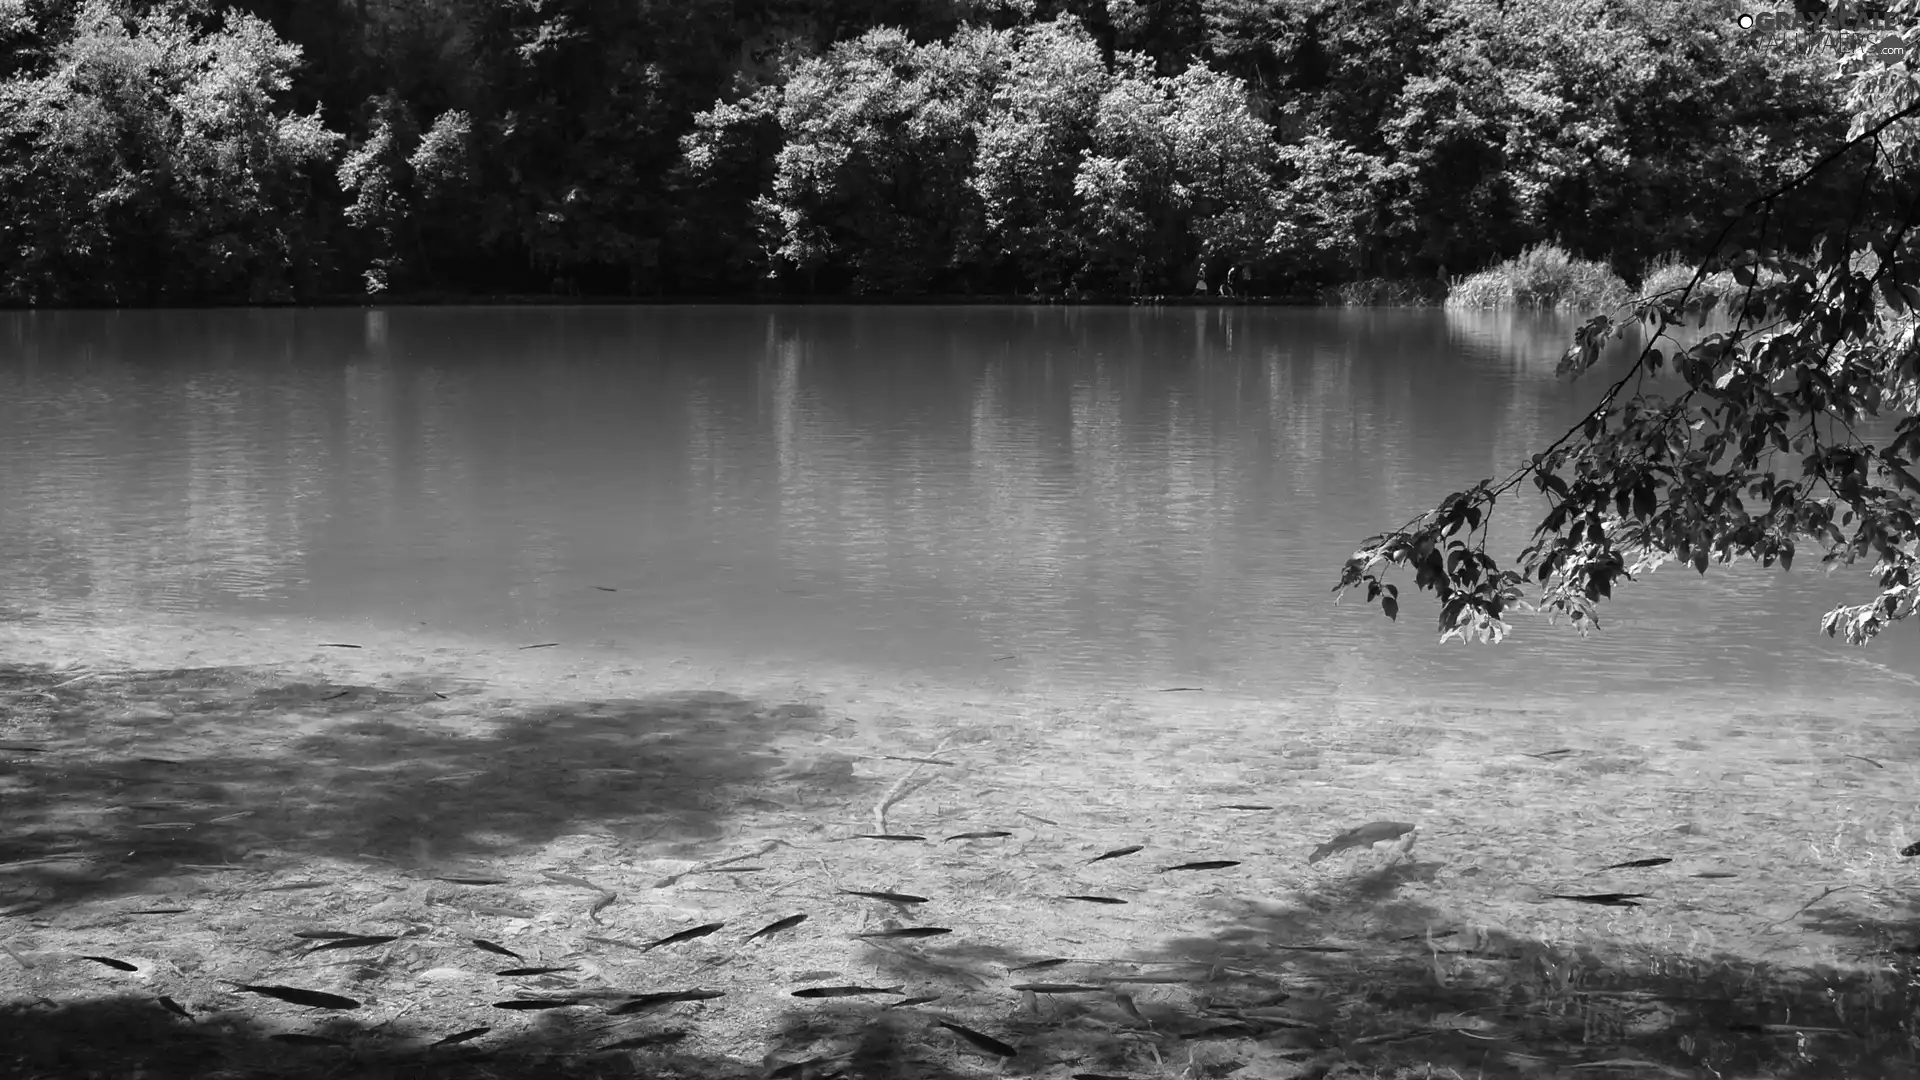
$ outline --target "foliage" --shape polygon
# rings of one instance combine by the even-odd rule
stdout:
[[[1578,258],[1556,243],[1532,245],[1513,258],[1467,277],[1450,290],[1447,300],[1449,306],[1487,308],[1517,307],[1589,313],[1618,307],[1627,299],[1628,287],[1604,264]]]
[[[315,169],[330,160],[339,136],[325,128],[318,113],[296,114],[279,105],[301,53],[258,18],[232,13],[218,30],[196,29],[188,6],[167,2],[136,16],[116,0],[87,0],[74,12],[72,34],[53,51],[43,71],[0,82],[0,248],[0,296],[18,302],[191,302],[236,295],[254,301],[291,298],[299,288],[300,266],[321,248],[310,215]]]
[[[1862,42],[1835,62],[1856,115],[1846,139],[1784,181],[1733,209],[1710,250],[1716,254],[1683,290],[1646,294],[1628,307],[1628,317],[1598,314],[1581,328],[1561,367],[1576,377],[1594,365],[1606,340],[1642,325],[1651,333],[1638,358],[1607,389],[1586,419],[1502,481],[1483,480],[1399,529],[1367,540],[1347,563],[1336,591],[1362,586],[1395,617],[1399,594],[1380,574],[1390,566],[1412,567],[1417,587],[1437,594],[1442,636],[1499,641],[1508,631],[1507,612],[1533,606],[1587,631],[1616,584],[1670,560],[1704,571],[1739,558],[1788,569],[1809,545],[1829,567],[1870,560],[1878,595],[1828,612],[1821,628],[1853,644],[1863,643],[1920,605],[1917,459],[1920,455],[1920,200],[1920,101],[1919,50],[1910,37],[1905,62],[1881,66]],[[1511,567],[1487,553],[1487,528],[1496,505],[1528,480],[1548,501],[1530,542]],[[1725,271],[1739,288],[1725,299],[1728,326],[1681,347],[1668,331],[1715,305],[1698,287],[1709,271]],[[1678,391],[1663,395],[1645,375],[1677,375]],[[1920,16],[1920,0],[1898,0],[1895,17]],[[1851,204],[1834,214],[1833,190],[1849,191]],[[1817,233],[1806,250],[1793,245],[1810,228]],[[1537,606],[1524,600],[1526,587],[1541,588]]]

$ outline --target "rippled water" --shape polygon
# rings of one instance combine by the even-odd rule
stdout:
[[[808,663],[1083,689],[1189,685],[1263,695],[1338,692],[1390,697],[1565,696],[1624,691],[1746,699],[1910,692],[1920,665],[1906,626],[1864,651],[1819,638],[1817,617],[1835,602],[1870,595],[1864,573],[1658,572],[1603,611],[1607,632],[1590,639],[1523,618],[1520,637],[1498,648],[1438,644],[1432,603],[1410,599],[1399,625],[1329,592],[1353,545],[1480,477],[1504,473],[1571,423],[1601,387],[1554,378],[1571,322],[1425,311],[685,307],[654,309],[439,309],[0,314],[0,608],[60,620],[124,619],[143,611],[456,630],[514,644],[551,641],[623,653],[696,648],[806,670]],[[1524,498],[1502,512],[1516,528],[1538,505]]]

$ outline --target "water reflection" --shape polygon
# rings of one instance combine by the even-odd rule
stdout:
[[[1665,571],[1603,613],[1614,631],[1588,643],[1541,626],[1503,650],[1438,647],[1416,602],[1404,627],[1329,601],[1333,572],[1358,538],[1405,520],[1451,489],[1504,473],[1578,417],[1599,386],[1553,376],[1572,321],[1460,312],[1339,310],[690,308],[13,314],[0,323],[0,532],[0,605],[89,618],[126,609],[238,609],[459,627],[501,637],[625,642],[630,649],[702,644],[767,658],[830,659],[977,677],[1065,680],[1088,686],[1193,681],[1269,694],[1364,685],[1381,694],[1596,693],[1614,690],[1810,692],[1911,678],[1918,664],[1897,642],[1871,654],[1872,671],[1813,635],[1818,612],[1865,587],[1863,579],[1738,571],[1701,579]],[[1502,509],[1502,528],[1520,529],[1535,506],[1523,497]]]

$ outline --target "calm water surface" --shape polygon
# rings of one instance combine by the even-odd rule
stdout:
[[[430,627],[633,654],[702,649],[779,663],[859,665],[884,678],[926,674],[1099,690],[1186,684],[1256,694],[1343,692],[1415,698],[1633,692],[1764,696],[1910,691],[1920,660],[1904,625],[1864,652],[1817,637],[1817,616],[1836,601],[1870,595],[1865,574],[1660,571],[1603,611],[1607,632],[1588,640],[1522,616],[1519,638],[1497,648],[1438,644],[1431,602],[1409,601],[1400,625],[1328,591],[1354,545],[1481,476],[1502,474],[1565,427],[1600,388],[1553,377],[1571,323],[1426,311],[680,307],[659,309],[440,309],[0,314],[0,608],[56,620],[125,620],[141,612],[311,616],[316,626]]]

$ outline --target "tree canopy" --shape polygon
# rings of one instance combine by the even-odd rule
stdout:
[[[1684,287],[1636,299],[1626,311],[1597,314],[1579,330],[1559,369],[1574,378],[1591,371],[1608,339],[1641,332],[1645,344],[1581,422],[1505,477],[1482,480],[1398,529],[1365,540],[1345,566],[1335,592],[1361,587],[1392,618],[1399,612],[1399,589],[1384,576],[1393,567],[1411,570],[1416,590],[1435,593],[1442,637],[1498,642],[1510,632],[1510,612],[1536,609],[1586,631],[1598,624],[1597,609],[1619,584],[1670,561],[1701,571],[1741,559],[1789,570],[1803,550],[1814,549],[1827,567],[1869,562],[1878,594],[1828,612],[1824,632],[1859,645],[1920,606],[1920,465],[1920,159],[1920,82],[1910,33],[1899,54],[1887,55],[1880,35],[1857,35],[1835,63],[1849,125],[1826,148],[1808,149],[1788,175],[1727,208],[1707,260]],[[1487,548],[1496,510],[1512,511],[1531,490],[1545,502],[1525,549],[1505,561]],[[1729,274],[1738,286],[1722,306],[1698,288],[1709,271]],[[1920,26],[1920,0],[1898,0],[1893,16]]]
[[[1017,293],[1060,296],[1188,291],[1204,264],[1214,283],[1238,267],[1258,292],[1297,295],[1370,276],[1433,278],[1443,266],[1474,268],[1551,238],[1632,278],[1650,255],[1702,256],[1717,207],[1768,192],[1849,122],[1833,46],[1786,4],[1769,0],[1765,28],[1741,28],[1733,0],[1341,0],[367,0],[343,6],[252,0],[218,11],[205,0],[0,0],[0,304],[282,301],[368,294],[565,292],[598,295]]]

